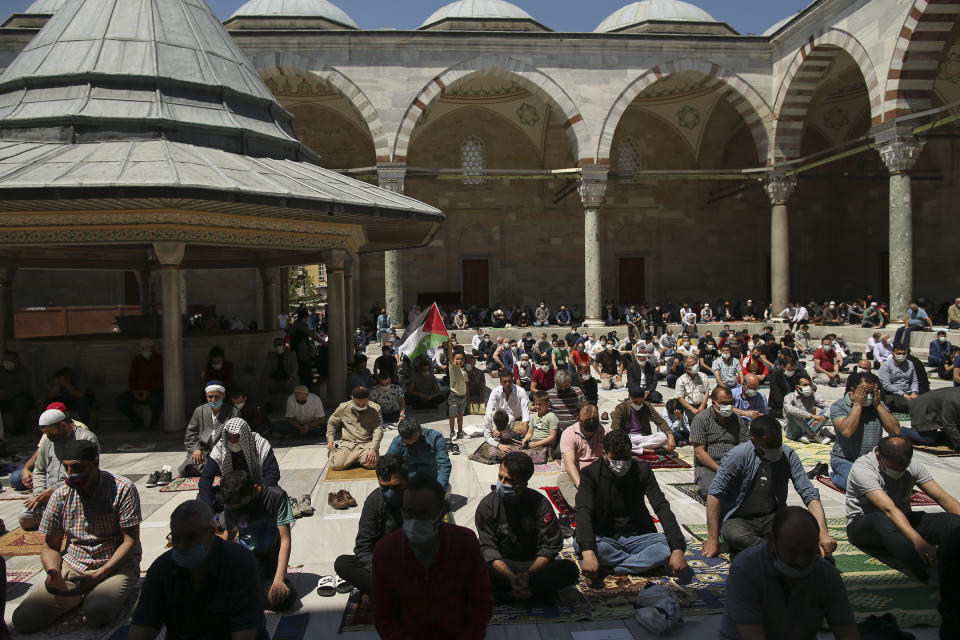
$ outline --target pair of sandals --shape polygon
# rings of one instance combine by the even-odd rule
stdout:
[[[320,578],[318,587],[316,591],[318,596],[327,597],[332,597],[338,593],[343,594],[350,593],[353,589],[353,585],[336,575],[327,575]]]

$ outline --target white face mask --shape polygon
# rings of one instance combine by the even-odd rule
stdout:
[[[227,446],[229,450],[234,453],[238,453],[242,451],[242,443],[239,441],[235,443],[231,442],[232,441],[227,440]]]
[[[733,413],[733,405],[721,405],[714,403],[714,407],[718,415],[722,417],[730,417]]]
[[[833,349],[832,345],[822,345],[822,347],[821,347],[824,352],[829,352],[833,350]]]
[[[148,359],[151,357],[152,353],[153,352],[149,349],[142,349],[144,350],[140,350],[140,353],[143,358]]]
[[[731,356],[731,354],[729,353],[724,353],[722,354],[722,358],[725,362],[726,361],[730,360]]]
[[[938,336],[938,341],[942,343],[945,342],[946,342],[946,337],[944,336]]]
[[[4,360],[2,364],[4,369],[8,371],[13,371],[17,364],[11,361]]]
[[[438,530],[439,524],[436,520],[427,520],[411,519],[405,518],[403,521],[402,529],[411,544],[421,546],[428,542],[436,536]]]
[[[279,355],[283,354],[285,350],[283,346],[276,346],[275,349],[275,353]]]
[[[788,378],[790,378],[794,376],[796,372],[796,370],[790,370],[784,369],[783,371],[783,375]]]
[[[608,460],[608,464],[611,471],[616,477],[623,477],[629,472],[632,460]]]
[[[800,392],[803,396],[807,396],[808,397],[812,395],[813,391],[812,387],[808,385],[805,385],[800,387]]]
[[[469,371],[473,370],[474,366],[473,364],[468,363],[464,365],[465,370],[468,371]]]
[[[870,370],[867,368],[865,368],[857,366],[856,368],[856,372],[859,373],[866,373]]]
[[[541,371],[545,373],[548,372],[551,368],[551,366],[549,365],[541,365]]]
[[[631,401],[631,405],[632,407],[635,411],[639,411],[643,409],[644,405],[642,401],[639,402],[635,401]]]
[[[904,362],[906,360],[907,356],[904,354],[894,354],[894,358],[895,362],[900,363]]]
[[[368,407],[368,405],[366,404],[362,406],[354,402],[351,402],[352,406],[353,409],[359,412],[365,411]]]
[[[222,361],[218,363],[211,363],[212,368],[215,370],[221,370],[223,366],[223,365]]]
[[[235,402],[234,405],[237,410],[242,410],[245,406],[245,402]]]
[[[753,397],[757,396],[758,392],[758,390],[756,389],[748,388],[745,390],[745,394],[749,397]]]

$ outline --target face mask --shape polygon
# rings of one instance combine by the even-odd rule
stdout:
[[[222,362],[218,363],[211,363],[212,368],[215,370],[221,370],[223,366]]]
[[[946,342],[946,337],[944,336],[938,336],[938,341],[942,343],[945,342]]]
[[[726,361],[730,360],[731,356],[732,355],[728,353],[724,353],[722,354],[722,358],[725,362]]]
[[[866,394],[865,393],[865,397],[864,404],[868,406],[872,406],[874,401],[874,395],[870,393]]]
[[[591,379],[591,374],[580,374],[580,378],[585,381]]]
[[[834,309],[835,307],[835,305],[834,304],[830,304],[829,307],[830,309]]]
[[[172,551],[172,557],[176,565],[187,570],[201,565],[208,555],[203,543],[183,550],[174,548]]]
[[[608,460],[608,464],[611,471],[616,477],[622,477],[626,475],[630,469],[631,464],[631,460]]]
[[[550,365],[542,365],[541,368],[542,371],[546,373],[547,372],[551,369]]]
[[[297,404],[301,405],[305,405],[307,400],[306,399],[300,400],[301,399],[296,399]]]
[[[498,481],[496,489],[501,498],[507,501],[513,500],[516,496],[516,488],[512,485],[508,484]]]
[[[10,361],[4,360],[2,364],[4,369],[8,371],[12,371],[15,369],[16,365],[15,363]]]
[[[691,377],[694,377],[697,373],[698,369],[699,368],[695,366],[693,367],[688,367],[687,370]]]
[[[748,397],[753,397],[757,396],[759,390],[748,388],[744,391]]]
[[[402,490],[397,489],[390,487],[391,488],[381,489],[385,501],[391,508],[400,508],[402,505],[403,494]]]
[[[613,344],[610,344],[606,345],[606,350],[609,351],[613,351],[615,347],[614,346]]]
[[[518,351],[518,347],[514,346],[511,346],[510,348],[512,352],[516,353]]]
[[[833,350],[833,347],[829,345],[822,345],[822,349],[825,353]]]
[[[631,402],[631,405],[634,411],[641,411],[644,407],[644,403]]]
[[[402,528],[404,533],[412,545],[421,546],[433,539],[437,534],[439,523],[435,520],[430,520],[408,519],[404,518]]]
[[[148,350],[142,350],[141,349],[140,354],[143,358],[148,359],[150,358],[152,354],[152,350],[146,349]]]
[[[733,405],[722,405],[714,404],[714,407],[718,415],[722,417],[730,417],[733,413]]]
[[[365,405],[361,406],[354,402],[351,402],[352,408],[357,411],[361,412],[367,409],[369,405]]]
[[[242,452],[243,449],[241,441],[234,443],[228,440],[227,441],[227,447],[231,452],[236,453]]]
[[[807,396],[808,397],[812,395],[813,393],[812,387],[807,385],[805,385],[800,387],[800,391],[803,396]]]
[[[599,418],[591,418],[581,422],[581,428],[582,432],[586,435],[588,433],[592,434],[596,432],[600,427],[600,423]]]
[[[275,353],[279,355],[281,355],[283,354],[285,350],[284,347],[280,346],[276,347],[275,348]]]
[[[779,461],[782,457],[783,453],[781,448],[777,448],[769,449],[762,449],[762,455],[763,459],[769,462],[773,463]]]
[[[245,402],[236,402],[234,403],[233,403],[235,407],[238,411],[242,410],[245,406]]]
[[[73,488],[77,489],[82,487],[87,483],[88,476],[83,474],[68,474],[64,481],[67,486]]]
[[[884,475],[893,480],[899,480],[904,474],[906,470],[899,470],[901,471],[894,470],[884,467],[883,470]]]
[[[859,373],[866,373],[870,370],[868,369],[857,366],[856,368],[856,372]]]
[[[906,359],[906,355],[904,354],[894,354],[894,359],[897,363],[901,363],[905,361]]]
[[[783,371],[783,375],[788,378],[792,378],[795,374],[797,370],[788,370],[784,369]]]
[[[773,564],[775,569],[785,577],[793,579],[800,579],[809,575],[813,569],[813,563],[804,569],[798,569],[787,564],[781,560],[774,550],[774,557]]]
[[[473,370],[474,366],[474,365],[469,363],[464,365],[464,367],[466,371],[469,371]]]
[[[490,343],[491,342],[489,338],[485,338],[484,340],[486,343]]]
[[[209,406],[213,409],[218,409],[222,407],[223,401],[221,400],[218,400],[214,401],[208,401]]]

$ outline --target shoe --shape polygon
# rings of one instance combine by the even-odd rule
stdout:
[[[464,440],[466,437],[465,432],[461,431],[459,431],[457,435],[457,439],[460,440]]]
[[[343,579],[337,575],[335,578],[335,589],[337,593],[344,594],[351,593],[354,588],[352,584]]]
[[[292,513],[295,519],[301,518],[303,514],[302,513],[300,504],[297,498],[292,497],[288,497]]]
[[[460,450],[459,446],[455,443],[454,442],[450,442],[448,446],[449,452],[453,455],[458,455],[460,454]]]
[[[172,471],[170,467],[167,465],[162,468],[157,481],[157,486],[166,486],[170,484],[173,480]]]
[[[832,439],[830,440],[835,440],[836,438],[835,434],[833,432],[826,428],[821,428],[818,433],[827,438]]]
[[[828,445],[832,443],[832,439],[821,434],[816,434],[815,438],[818,443],[822,445]]]
[[[808,436],[804,435],[800,437],[799,441],[804,444],[810,444],[811,442],[810,438]]]
[[[314,515],[315,510],[312,506],[311,499],[308,494],[305,494],[300,497],[299,502],[301,515],[308,517]]]
[[[158,486],[158,481],[160,473],[159,471],[154,471],[148,476],[145,487],[150,488],[154,488]]]
[[[829,471],[829,467],[824,463],[818,463],[806,474],[809,479],[813,479],[820,475],[826,475]]]
[[[829,386],[832,387],[838,387],[839,385],[839,381],[836,379],[834,379],[830,381]]]
[[[343,499],[339,496],[341,492],[336,493],[330,492],[328,496],[328,505],[335,509],[340,510],[348,509],[348,505],[344,503]]]
[[[340,496],[343,502],[347,506],[344,508],[349,508],[358,506],[357,502],[349,492],[345,490],[338,491],[338,496]]]

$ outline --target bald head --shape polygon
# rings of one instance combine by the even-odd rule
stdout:
[[[819,526],[815,518],[807,509],[797,506],[791,506],[778,512],[774,519],[770,537],[776,552],[776,556],[784,563],[796,570],[802,571],[808,569],[819,558]]]
[[[884,466],[896,471],[902,471],[909,467],[913,453],[913,447],[912,442],[901,436],[893,436],[881,439],[878,445],[878,451],[880,455],[880,461]]]
[[[591,404],[587,404],[582,406],[579,412],[579,417],[580,421],[592,418],[598,417],[598,409],[596,405]]]
[[[755,374],[746,374],[745,381],[747,388],[754,389],[758,389],[761,381],[760,377]]]

